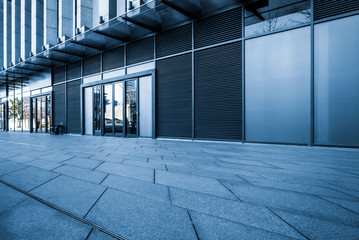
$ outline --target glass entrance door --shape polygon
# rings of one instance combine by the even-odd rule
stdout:
[[[32,128],[31,130],[32,132],[45,133],[49,132],[51,123],[51,111],[50,96],[48,95],[44,96],[31,98],[31,119],[32,123],[31,124]]]
[[[137,92],[137,79],[133,79],[135,80],[127,80],[126,83],[126,113],[126,136],[137,136],[138,130],[137,132],[138,126],[138,121]]]
[[[93,89],[93,121],[94,135],[102,135],[101,123],[102,119],[101,96],[101,86],[94,86]]]
[[[0,104],[0,131],[5,131],[5,118],[6,120],[5,115],[5,104]]]

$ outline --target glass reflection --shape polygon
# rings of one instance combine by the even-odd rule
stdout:
[[[24,93],[23,98],[23,130],[25,131],[29,131],[30,129],[30,102],[29,93]]]
[[[32,132],[36,132],[37,131],[36,122],[36,98],[32,98],[34,99],[31,99],[32,107]]]
[[[37,106],[36,126],[36,130],[37,132],[41,132],[41,98],[36,98],[37,105],[36,108]]]
[[[137,87],[136,80],[131,80],[126,82],[126,116],[127,124],[126,122],[127,128],[127,134],[133,135],[137,135],[137,95],[136,91]]]
[[[14,131],[15,122],[14,121],[15,114],[14,107],[14,98],[13,96],[9,98],[8,105],[8,130],[10,131]]]
[[[50,120],[51,122],[50,116],[51,118],[51,103],[50,96],[46,96],[46,122],[47,126],[46,128],[48,133],[50,130],[51,123]]]
[[[113,88],[112,90],[112,85],[105,85],[104,88],[104,134],[107,135],[113,135],[113,113],[112,95]]]
[[[0,104],[0,131],[5,131],[5,104]]]
[[[246,37],[264,34],[276,31],[278,31],[298,26],[309,23],[311,19],[311,5],[310,0],[290,0],[286,1],[278,0],[268,0],[268,5],[261,4],[260,2],[252,7],[257,10],[264,19],[263,21],[251,11],[246,10],[245,17],[245,35]]]
[[[101,86],[94,86],[93,89],[93,112],[94,120],[93,124],[94,130],[95,135],[101,135],[101,116],[102,118],[101,109]]]
[[[14,115],[15,127],[15,131],[22,131],[22,119],[23,121],[22,112],[22,103],[21,94],[17,94],[15,97],[14,102]]]
[[[122,136],[123,132],[123,83],[118,83],[114,84],[115,89],[114,90],[114,116],[115,134],[117,136]]]

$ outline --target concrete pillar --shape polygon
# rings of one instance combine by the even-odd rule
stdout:
[[[73,10],[73,0],[59,0],[59,10],[58,8],[59,13],[59,17],[58,22],[59,22],[58,37],[60,38],[64,36],[68,38],[72,38],[73,36],[74,31]]]
[[[0,26],[0,72],[3,66],[4,66],[3,61],[4,56],[3,52],[4,46],[3,48],[4,44],[3,46],[4,42],[3,39],[4,35],[3,28],[4,30],[3,25],[3,23],[1,23]],[[0,21],[3,21],[4,17],[3,12],[3,0],[0,0]]]
[[[82,27],[88,28],[92,28],[93,26],[93,0],[76,0],[76,27],[79,28],[84,28]]]
[[[11,63],[11,2],[6,0],[4,0],[3,5],[3,55],[4,63],[3,61],[3,65],[6,69]]]
[[[11,45],[12,53],[11,57],[11,61],[14,65],[19,62],[20,56],[20,52],[21,48],[20,47],[21,39],[20,35],[21,29],[20,24],[21,26],[21,10],[20,5],[21,7],[21,1],[19,0],[12,0],[11,5],[12,5],[11,24],[11,31],[12,37],[11,35],[12,40]]]
[[[103,16],[102,17],[105,22],[117,16],[117,0],[103,0],[105,1],[100,1],[99,8],[98,6],[99,12],[99,16]],[[99,23],[99,18],[97,18],[97,26]]]
[[[21,0],[21,44],[20,42],[21,48],[21,57],[24,61],[26,59],[30,56],[31,48],[31,1],[27,0]]]
[[[44,5],[43,0],[32,0],[31,9],[31,50],[34,55],[42,51],[42,48],[44,40]]]
[[[44,0],[44,45],[47,46],[52,46],[57,44],[58,30],[57,22],[58,18],[57,3],[57,1],[53,0]]]

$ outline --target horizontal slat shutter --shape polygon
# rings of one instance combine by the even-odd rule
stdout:
[[[124,66],[124,48],[122,47],[114,49],[113,49],[103,53],[103,71],[107,71],[112,69],[119,68]]]
[[[76,61],[78,62],[74,62],[67,65],[67,79],[69,80],[79,78],[81,77],[81,61]]]
[[[93,74],[101,72],[100,71],[100,55],[97,55],[90,57],[83,60],[84,77],[85,76]]]
[[[68,82],[67,85],[67,102],[68,100],[67,109],[67,132],[70,133],[81,133],[81,117],[80,110],[81,112],[80,105],[80,87],[81,81],[79,80],[75,80],[77,81]]]
[[[318,20],[337,15],[359,10],[359,0],[314,0],[314,20]]]
[[[153,36],[148,38],[144,39],[127,45],[126,52],[127,56],[127,65],[129,65],[153,59],[154,57],[154,40]]]
[[[58,84],[56,83],[64,82],[65,80],[65,67],[61,67],[53,69],[53,84]]]
[[[61,85],[57,85],[53,86],[53,121],[54,125],[66,124],[65,123],[65,84],[59,84]]]

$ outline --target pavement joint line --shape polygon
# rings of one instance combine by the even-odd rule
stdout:
[[[240,199],[237,195],[224,184],[218,179],[215,179],[222,185],[232,194],[241,202],[245,202],[244,201]]]
[[[90,212],[97,203],[107,190],[109,188],[106,187],[102,194],[101,194],[95,202],[90,208],[86,214],[84,215],[83,219],[85,219]]]
[[[156,172],[154,168],[154,176],[153,183],[155,183],[156,177]]]
[[[352,210],[340,205],[325,198],[323,198],[323,197],[318,195],[318,197],[333,204],[349,211],[355,214],[359,215],[359,213],[356,212]]]
[[[172,202],[172,200],[170,192],[170,188],[171,187],[167,186],[168,194],[171,205],[173,205]]]
[[[108,173],[104,178],[99,184],[101,185],[110,174]]]
[[[266,207],[266,208],[281,220],[297,232],[305,238],[309,240],[310,240],[309,238],[302,233],[289,223],[281,217],[271,209],[268,207]]]
[[[95,170],[96,169],[104,163],[107,161],[102,161],[101,163],[91,170]]]
[[[61,164],[61,165],[50,170],[51,171],[53,171],[65,165],[66,164]]]
[[[90,232],[89,233],[85,239],[85,240],[89,240],[88,239],[92,233],[94,228],[91,228]]]
[[[189,217],[192,224],[192,226],[196,235],[197,239],[198,240],[200,240],[199,236],[193,221],[189,211],[190,210],[186,209]]]
[[[62,175],[60,174],[57,175],[57,176],[47,181],[46,181],[43,183],[35,187],[28,191],[29,192],[30,192],[48,183],[53,180],[54,180]]]
[[[32,199],[37,201],[51,208],[68,216],[85,224],[106,234],[116,239],[121,240],[127,240],[127,239],[108,230],[86,219],[82,218],[77,215],[59,207],[36,196],[23,190],[19,188],[0,179],[0,183],[2,183],[11,188],[31,198]]]
[[[168,168],[166,163],[165,166],[166,171],[168,171]]]

